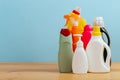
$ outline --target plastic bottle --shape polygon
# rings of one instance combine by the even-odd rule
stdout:
[[[72,72],[72,59],[73,55],[72,46],[72,37],[70,31],[67,29],[61,29],[60,35],[59,48],[58,58],[58,62],[59,72],[63,72],[67,73],[68,72]]]
[[[86,51],[88,59],[88,63],[89,67],[88,65],[89,69],[88,68],[89,72],[110,72],[110,67],[109,63],[110,65],[111,51],[109,47],[103,40],[101,35],[100,28],[99,26],[94,26],[93,28],[92,37],[89,43],[88,44],[87,49],[86,47]],[[107,54],[106,62],[104,62],[103,56],[104,52],[104,48],[106,48]]]
[[[72,42],[73,52],[74,52],[77,46],[76,45],[77,41],[78,43],[79,37],[78,36],[74,36],[74,34],[80,34],[78,27],[79,26],[73,26],[72,29],[72,33],[71,31],[72,35]]]
[[[108,41],[107,42],[108,46],[110,46],[110,37],[108,31],[105,29],[103,17],[96,17],[94,22],[94,26],[100,26],[100,29],[102,33],[102,37],[105,42],[105,40],[103,34],[103,32],[106,36]],[[106,49],[104,49],[104,53],[103,58],[104,56],[104,62],[106,62],[107,53]],[[111,62],[110,60],[110,64],[111,66]]]
[[[67,27],[71,32],[72,30],[72,28],[74,24],[73,25],[73,21],[72,23],[70,19],[72,17],[73,18],[78,21],[77,22],[78,26],[77,24],[79,31],[80,29],[80,33],[82,33],[84,31],[84,27],[86,24],[86,20],[82,18],[82,16],[80,14],[80,8],[76,8],[69,14],[64,15],[64,17],[66,20],[65,26],[67,26]]]
[[[92,26],[90,25],[86,25],[84,29],[84,31],[82,35],[83,35],[82,38],[81,38],[84,44],[84,49],[86,50],[87,45],[91,38],[92,34]]]
[[[88,63],[87,56],[83,47],[83,42],[81,40],[81,36],[83,35],[78,34],[74,34],[74,36],[76,36],[80,37],[79,41],[77,43],[77,47],[73,56],[72,65],[72,67],[73,73],[78,74],[80,74],[87,73],[88,69]]]
[[[86,25],[86,21],[80,16],[80,12],[79,8],[75,8],[77,9],[74,9],[71,13],[64,16],[65,20],[66,18],[66,22],[65,26],[67,26],[67,28],[71,31],[72,35],[72,42],[73,40],[72,44],[73,48],[73,52],[74,52],[76,48],[76,44],[79,39],[79,37],[78,36],[74,36],[74,34],[82,34],[84,30],[84,26]]]

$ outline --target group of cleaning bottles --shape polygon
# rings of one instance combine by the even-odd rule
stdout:
[[[104,26],[104,22],[103,17],[96,17],[94,21],[93,28],[91,25],[87,24],[85,20],[80,14],[80,9],[78,8],[76,8],[69,14],[64,15],[64,17],[66,20],[66,25],[65,23],[66,28],[62,28],[60,32],[59,48],[58,57],[58,63],[59,71],[65,73],[72,72],[78,74],[80,74],[90,72],[97,73],[106,72],[110,72],[111,62],[111,57],[110,42],[110,38],[108,33]],[[103,35],[103,33],[107,36],[108,42],[107,44],[105,41]]]

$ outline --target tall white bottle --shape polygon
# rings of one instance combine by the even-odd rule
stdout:
[[[103,40],[101,35],[100,28],[99,26],[94,26],[93,28],[92,37],[89,43],[88,44],[87,49],[86,47],[86,51],[88,59],[88,67],[89,67],[88,71],[91,72],[110,72],[110,67],[109,63],[110,65],[111,52],[109,47]],[[103,56],[104,52],[104,48],[106,48],[107,54],[106,62],[104,62]]]
[[[83,35],[79,34],[74,34],[74,36],[79,36],[80,38],[78,42],[77,43],[77,47],[73,56],[72,65],[73,74],[74,73],[79,74],[87,73],[88,69],[88,63],[87,56],[83,47],[83,42],[81,40],[81,36]]]
[[[110,36],[106,28],[105,29],[104,21],[103,17],[96,17],[94,21],[94,26],[100,26],[100,31],[101,31],[103,40],[107,43],[110,48],[111,39],[110,41]],[[104,62],[106,62],[107,53],[106,49],[104,49],[104,53],[103,58],[104,56]],[[110,67],[111,65],[112,58],[110,61]],[[103,35],[104,34],[107,36],[103,36]],[[105,37],[106,37],[107,40],[105,40]]]

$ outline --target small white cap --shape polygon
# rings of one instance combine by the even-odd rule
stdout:
[[[79,41],[77,43],[77,47],[83,47],[83,41],[82,43],[81,38],[82,34],[75,34],[72,36],[78,36],[79,37]]]
[[[103,20],[103,17],[96,17],[95,20],[99,21]]]
[[[104,27],[104,22],[103,17],[96,17],[94,20],[94,26],[97,26]]]
[[[77,43],[77,47],[83,47],[83,43],[80,39]]]

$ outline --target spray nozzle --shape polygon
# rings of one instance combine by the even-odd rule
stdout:
[[[78,6],[77,8],[75,8],[72,12],[78,15],[80,15],[81,10]]]

